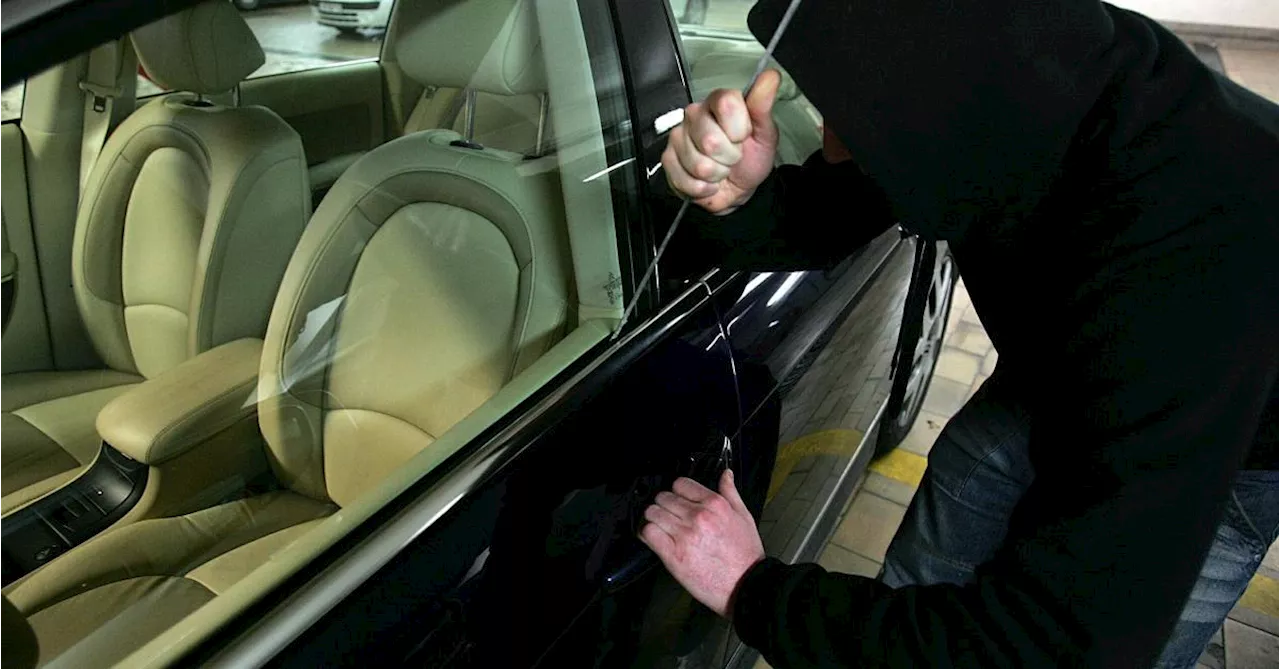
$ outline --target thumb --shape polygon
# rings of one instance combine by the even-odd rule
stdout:
[[[778,93],[781,81],[781,74],[775,68],[767,68],[760,76],[750,90],[745,100],[748,112],[754,126],[766,123],[772,125],[771,111]]]
[[[726,469],[721,478],[719,488],[720,494],[727,499],[734,508],[740,512],[744,513],[748,513],[745,504],[739,494],[734,483],[734,476],[731,469]]]

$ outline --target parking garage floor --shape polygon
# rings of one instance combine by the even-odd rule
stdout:
[[[827,569],[875,578],[888,546],[923,475],[930,449],[943,427],[992,371],[998,358],[972,306],[962,282],[956,288],[944,346],[922,412],[901,447],[872,462],[856,494],[848,506],[819,561]],[[1273,544],[1260,570],[1201,659],[1198,669],[1256,669],[1278,666],[1277,612],[1277,547]],[[768,669],[768,664],[761,659],[755,669]]]

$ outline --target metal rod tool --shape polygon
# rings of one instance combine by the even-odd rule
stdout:
[[[636,308],[639,298],[647,287],[661,259],[691,204],[691,200],[685,197],[657,250],[654,258],[649,264],[637,285],[636,291],[625,309],[616,329],[610,339],[615,340],[621,335],[623,328]],[[799,5],[801,0],[791,0],[776,29],[758,62],[751,80],[743,89],[744,98],[748,95],[761,75],[767,67],[774,51]]]

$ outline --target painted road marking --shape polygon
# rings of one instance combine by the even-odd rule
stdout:
[[[918,487],[922,479],[927,463],[926,458],[902,449],[895,449],[873,461],[869,466],[869,470],[886,477],[908,485],[914,489]]]

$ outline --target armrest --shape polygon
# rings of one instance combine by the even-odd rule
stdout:
[[[240,339],[206,351],[142,383],[108,403],[97,416],[96,427],[103,440],[132,459],[150,465],[161,463],[184,452],[204,439],[228,427],[256,410],[256,402],[250,401],[256,386],[263,341],[256,339]]]

